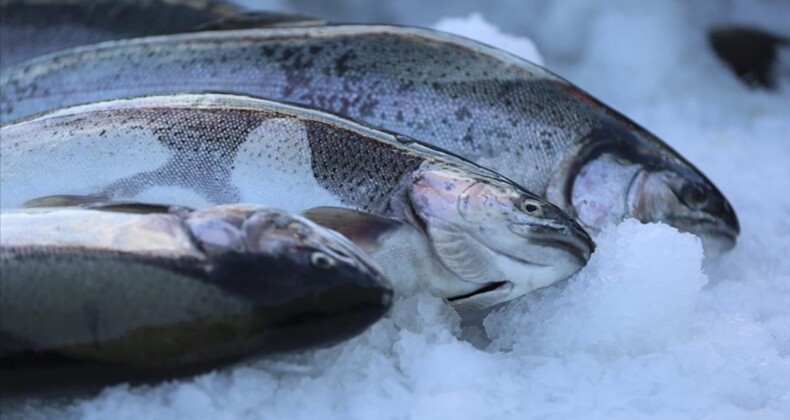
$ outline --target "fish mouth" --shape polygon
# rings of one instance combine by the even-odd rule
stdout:
[[[703,220],[685,217],[675,217],[670,220],[670,224],[681,231],[693,234],[699,236],[703,241],[704,246],[707,248],[714,242],[717,248],[722,252],[728,251],[735,247],[739,230],[723,222],[712,220]]]
[[[585,266],[589,260],[593,250],[593,246],[587,246],[581,247],[577,244],[569,241],[556,239],[533,239],[530,241],[534,244],[559,249],[567,253],[581,266]]]
[[[530,235],[527,239],[531,245],[562,250],[568,254],[582,266],[586,265],[595,249],[595,244],[591,237],[575,222],[571,229],[574,234],[570,236],[562,234],[562,230],[553,227],[541,226],[540,227],[530,226],[530,230],[536,231],[534,236]],[[529,261],[523,260],[509,256],[511,259],[515,259],[519,262],[534,265],[542,265]],[[547,266],[550,264],[541,264]]]
[[[447,301],[452,302],[470,298],[481,294],[486,293],[497,290],[505,286],[510,283],[507,281],[501,281],[489,283],[474,291],[468,293],[453,297],[447,298]]]
[[[540,267],[548,267],[553,264],[546,264],[535,262],[518,257],[512,255],[504,254],[499,254],[499,255],[519,264],[527,266]]]
[[[450,302],[458,301],[501,289],[509,285],[515,287],[514,283],[510,281],[498,281],[494,282],[488,283],[473,291],[460,295],[448,298],[446,299]],[[549,267],[553,264],[544,264],[531,261],[510,255],[504,254],[498,254],[508,259],[521,265],[536,267]]]
[[[726,228],[722,228],[719,226],[711,226],[711,229],[704,229],[697,232],[701,236],[710,237],[718,239],[722,239],[728,242],[730,242],[734,245],[737,240],[737,233],[730,229]]]

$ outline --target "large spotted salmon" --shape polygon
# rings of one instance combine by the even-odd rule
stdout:
[[[502,174],[563,209],[592,231],[630,216],[645,222],[664,222],[701,236],[707,251],[714,253],[733,247],[740,228],[735,213],[726,198],[704,174],[657,137],[567,81],[538,66],[494,48],[464,38],[425,29],[392,26],[338,25],[294,28],[208,32],[117,41],[74,49],[17,65],[1,75],[0,112],[5,121],[69,105],[135,95],[182,92],[230,92],[271,98],[307,105],[347,116],[445,148]]]

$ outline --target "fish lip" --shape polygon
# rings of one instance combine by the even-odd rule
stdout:
[[[473,291],[460,295],[446,298],[447,301],[452,302],[470,298],[485,293],[495,291],[507,286],[509,284],[515,287],[515,284],[511,281],[504,280],[502,281],[492,282],[488,283]],[[504,254],[498,254],[508,259],[516,262],[520,264],[538,267],[551,267],[553,264],[544,264],[531,261],[510,255]]]
[[[740,232],[739,227],[729,225],[723,222],[714,220],[703,220],[687,217],[674,217],[669,220],[671,224],[680,230],[686,232],[703,237],[712,237],[723,238],[734,245],[737,241],[737,237]]]
[[[494,282],[488,283],[476,290],[471,292],[456,296],[446,298],[447,301],[452,302],[458,301],[463,299],[467,299],[481,294],[493,291],[500,289],[508,284],[513,284],[508,281],[500,281],[498,282]]]
[[[668,223],[681,232],[688,233],[697,236],[701,241],[702,247],[707,257],[714,257],[732,250],[737,244],[737,236],[741,231],[721,220],[706,220],[694,219],[686,217],[676,217],[668,220]]]
[[[560,248],[579,260],[582,266],[586,265],[595,249],[595,243],[586,231],[576,224],[577,228],[570,228],[575,234],[571,236],[563,235],[564,229],[559,227],[543,226],[534,226],[527,223],[513,223],[513,225],[528,226],[533,228],[534,236],[527,238],[532,244],[548,246],[554,248]],[[519,261],[535,265],[539,264],[513,258]],[[542,266],[549,266],[547,264]]]
[[[709,236],[726,239],[728,241],[733,243],[733,247],[737,240],[738,232],[731,229],[722,229],[715,225],[713,229],[702,231],[701,234],[704,236]]]
[[[719,253],[723,253],[731,250],[736,246],[737,242],[736,237],[731,235],[715,232],[710,232],[701,238],[703,242],[703,248],[707,255],[715,255]],[[706,240],[710,241],[711,240],[715,241],[721,245],[718,252],[713,250],[713,254],[708,254],[708,246],[705,245]]]

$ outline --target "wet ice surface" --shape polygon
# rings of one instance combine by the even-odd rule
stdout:
[[[654,132],[702,169],[732,201],[743,227],[736,249],[717,260],[704,262],[699,240],[664,225],[642,225],[629,220],[600,234],[591,264],[567,283],[504,305],[476,322],[462,323],[458,314],[439,300],[420,294],[399,298],[391,315],[359,337],[335,348],[256,361],[191,379],[150,387],[112,387],[94,397],[56,406],[38,403],[23,412],[28,415],[68,415],[87,418],[241,418],[336,419],[627,418],[785,418],[790,411],[790,81],[785,75],[779,93],[747,90],[715,59],[704,44],[703,29],[713,18],[739,14],[754,22],[775,22],[783,13],[790,20],[790,8],[767,0],[751,10],[739,1],[705,15],[707,2],[690,10],[680,1],[633,7],[613,1],[594,7],[589,2],[561,1],[551,3],[539,2],[544,18],[527,17],[548,65]],[[501,26],[511,32],[513,18]],[[469,24],[472,36],[478,26]],[[545,36],[552,29],[557,37]]]

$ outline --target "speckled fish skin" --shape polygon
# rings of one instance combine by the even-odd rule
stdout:
[[[241,13],[243,9],[230,3],[211,0],[180,0],[176,1],[160,0],[0,0],[0,65],[7,66],[35,56],[76,46],[112,40],[189,31],[199,26]]]
[[[466,295],[482,289],[489,291],[485,306],[507,300],[568,277],[586,265],[594,246],[586,232],[559,209],[499,175],[463,159],[399,135],[384,132],[319,111],[247,97],[208,94],[159,96],[119,100],[75,107],[0,128],[0,208],[14,208],[31,199],[56,194],[97,195],[107,199],[164,202],[195,207],[224,203],[245,202],[267,203],[295,212],[319,206],[348,207],[410,224],[430,240],[431,254],[421,258],[438,258],[454,276],[451,283],[459,287],[450,296]],[[420,280],[433,283],[432,276]]]
[[[227,205],[196,211],[175,207],[166,212],[147,214],[78,208],[26,209],[0,213],[2,243],[0,250],[0,372],[5,388],[16,389],[11,376],[21,375],[26,385],[31,383],[26,373],[60,367],[103,368],[113,373],[122,382],[140,375],[167,375],[182,370],[218,368],[242,357],[330,345],[357,335],[386,313],[392,301],[392,289],[375,263],[342,236],[301,217],[265,206]],[[89,379],[75,375],[65,382],[78,383]]]
[[[122,96],[181,91],[225,91],[285,100],[338,113],[445,148],[497,171],[557,205],[594,231],[630,216],[646,222],[661,221],[700,235],[711,248],[731,249],[740,230],[735,213],[723,194],[696,168],[658,138],[573,85],[538,66],[498,50],[458,37],[424,29],[387,26],[348,25],[325,27],[207,33],[123,41],[66,52],[57,57],[20,66],[3,76],[0,112],[5,120],[72,104]],[[598,176],[584,171],[587,164],[601,158],[615,166],[612,171],[626,171],[634,163],[637,173],[616,182],[577,182],[577,175]]]

